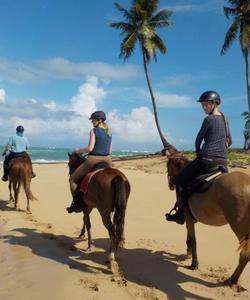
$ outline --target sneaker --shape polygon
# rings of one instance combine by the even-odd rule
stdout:
[[[172,221],[182,225],[185,223],[185,219],[184,210],[182,209],[178,209],[176,213],[174,214],[168,214],[170,213],[165,214],[166,220],[168,221]]]
[[[8,182],[8,176],[2,176],[1,180],[6,182],[7,180]]]

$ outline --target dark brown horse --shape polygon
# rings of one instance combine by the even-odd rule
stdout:
[[[196,192],[189,197],[188,201],[189,209],[185,209],[186,224],[187,230],[187,246],[188,256],[191,252],[192,258],[192,263],[190,267],[192,269],[198,268],[198,261],[196,247],[195,227],[194,226],[195,222],[201,222],[208,225],[219,226],[229,224],[231,228],[237,237],[240,243],[239,248],[240,253],[239,262],[237,267],[232,275],[225,283],[231,285],[236,284],[242,272],[250,259],[250,177],[244,173],[240,172],[232,172],[230,173],[225,173],[215,178],[207,191],[203,193]],[[167,167],[169,187],[172,190],[176,188],[173,183],[173,179],[189,161],[184,155],[177,153],[168,156]]]
[[[127,203],[130,192],[130,185],[128,180],[122,172],[114,168],[105,168],[105,169],[98,171],[92,178],[89,184],[88,190],[84,198],[83,203],[84,223],[82,233],[84,232],[84,228],[86,224],[88,236],[88,249],[91,249],[92,243],[91,231],[90,214],[93,208],[97,208],[101,216],[104,225],[109,232],[110,240],[110,247],[108,259],[109,260],[110,268],[113,272],[116,272],[118,266],[115,260],[115,254],[119,246],[122,246],[124,239],[124,229],[125,215]],[[69,174],[71,175],[78,166],[84,162],[84,158],[74,153],[70,154],[68,152],[69,158]],[[113,220],[111,220],[111,214],[114,212]]]
[[[21,187],[22,185],[23,187],[26,195],[27,201],[27,206],[26,208],[27,212],[30,212],[30,207],[29,200],[34,200],[36,199],[33,195],[30,188],[31,181],[32,175],[32,167],[30,161],[25,158],[13,158],[9,164],[9,185],[10,201],[14,201],[14,205],[15,209],[18,209],[18,200]],[[14,194],[14,198],[13,198],[11,190],[13,186]]]

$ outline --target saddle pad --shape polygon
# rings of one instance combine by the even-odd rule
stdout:
[[[91,180],[94,175],[98,172],[104,169],[99,169],[94,171],[93,171],[86,174],[80,183],[79,190],[85,194],[87,193],[88,187]]]

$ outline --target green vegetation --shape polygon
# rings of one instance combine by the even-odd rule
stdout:
[[[234,167],[243,167],[243,168],[249,165],[250,165],[250,153],[249,151],[245,151],[239,148],[232,148],[234,149],[229,149],[228,156],[229,162],[229,166]],[[194,159],[196,156],[196,155],[195,151],[184,151],[184,152],[190,159]]]

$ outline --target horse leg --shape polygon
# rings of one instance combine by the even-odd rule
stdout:
[[[85,213],[84,212],[85,223],[86,221],[86,226],[88,237],[88,246],[87,251],[91,251],[93,243],[92,238],[91,229],[91,225],[89,212]]]
[[[241,254],[240,255],[239,262],[237,267],[236,268],[234,272],[229,279],[226,280],[225,283],[226,284],[231,286],[237,284],[239,278],[244,269],[247,264],[249,260],[249,258]]]
[[[30,212],[30,203],[29,205],[30,198],[31,200],[33,196],[30,190],[30,186],[31,178],[25,178],[24,183],[24,188],[27,200],[27,206],[26,208],[27,212]]]
[[[79,236],[79,238],[84,239],[85,237],[85,230],[87,222],[85,214],[83,212],[83,226],[81,232]],[[89,218],[89,233],[88,233],[90,236],[91,238],[91,228],[90,215]],[[92,210],[92,208],[88,208],[88,212],[89,216]]]
[[[83,215],[83,226],[81,230],[80,234],[78,238],[84,239],[85,238],[85,234],[86,222],[86,218],[84,212]]]
[[[14,195],[15,202],[14,206],[17,211],[18,208],[18,199],[20,191],[21,184],[19,183],[21,182],[15,182],[13,183]]]
[[[115,237],[114,231],[114,227],[111,221],[111,219],[110,212],[106,212],[100,212],[104,226],[105,226],[109,233],[110,239],[110,247],[109,251],[108,258],[109,267],[113,274],[118,272],[118,265],[116,261],[115,260],[115,250],[114,235]]]
[[[9,186],[8,184],[9,192],[9,202],[14,202],[14,199],[12,193],[12,182],[9,178]]]
[[[187,236],[187,248],[189,252],[191,248],[192,260],[192,262],[190,266],[189,265],[189,269],[193,270],[198,268],[198,263],[196,243],[195,230],[195,224],[192,218],[188,212],[186,211],[185,210],[186,218]]]

